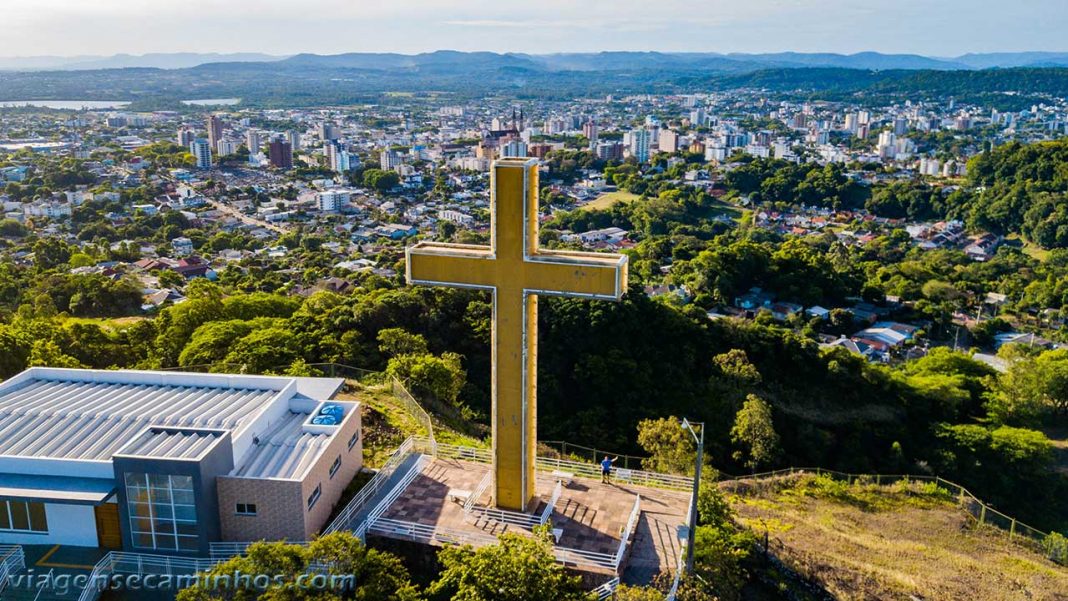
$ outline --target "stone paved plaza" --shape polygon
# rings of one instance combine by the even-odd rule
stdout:
[[[624,484],[603,484],[596,479],[576,478],[564,487],[551,516],[552,527],[563,531],[557,546],[585,551],[615,555],[619,547],[621,535],[631,514],[637,495],[641,496],[641,512],[627,557],[621,566],[633,574],[633,580],[646,581],[660,571],[673,571],[677,565],[681,546],[678,537],[679,528],[684,524],[690,498],[688,493]],[[490,469],[489,465],[451,459],[433,458],[381,517],[415,523],[434,528],[496,536],[504,532],[530,532],[525,528],[478,516],[474,513],[465,514],[462,501],[449,498],[451,491],[475,491]],[[552,495],[556,482],[545,473],[539,473],[536,489],[538,499],[534,515],[541,514]],[[491,507],[491,490],[487,490],[476,501],[476,506]]]

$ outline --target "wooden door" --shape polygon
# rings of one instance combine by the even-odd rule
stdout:
[[[122,545],[120,528],[119,523],[119,516],[118,505],[115,503],[106,503],[94,506],[95,519],[99,546],[106,549],[121,549]]]

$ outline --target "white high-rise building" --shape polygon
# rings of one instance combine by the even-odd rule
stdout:
[[[192,143],[191,148],[195,161],[196,168],[201,169],[210,169],[212,165],[212,151],[210,142],[206,139],[202,138],[198,138]]]
[[[177,142],[181,147],[189,149],[196,138],[195,131],[191,129],[182,127],[177,132]]]
[[[337,142],[328,142],[324,148],[330,169],[339,173],[343,173],[351,170],[354,166],[354,158],[343,145]]]
[[[351,192],[344,190],[328,190],[318,193],[318,203],[320,211],[329,212],[336,212],[349,203],[351,198]]]
[[[403,159],[399,152],[391,149],[387,149],[382,151],[380,155],[380,168],[387,171],[392,170],[399,165],[403,163]]]
[[[248,130],[246,133],[246,146],[248,147],[250,154],[256,154],[260,152],[262,143],[259,131],[253,130]]]
[[[227,156],[233,154],[237,151],[238,144],[231,140],[227,139],[220,139],[215,146],[219,156]]]
[[[517,139],[513,139],[504,144],[500,148],[500,155],[502,158],[509,157],[524,157],[528,156],[528,145],[524,142]]]
[[[630,155],[636,158],[640,163],[644,163],[649,160],[650,144],[650,132],[645,129],[637,129],[630,132],[630,143],[629,147]]]

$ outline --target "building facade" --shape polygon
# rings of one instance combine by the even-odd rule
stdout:
[[[205,555],[213,541],[306,540],[322,528],[346,486],[363,465],[359,402],[332,400],[345,383],[342,379],[277,377],[165,372],[32,368],[0,384],[0,543],[94,546],[155,553]]]

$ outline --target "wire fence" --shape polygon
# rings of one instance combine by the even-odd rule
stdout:
[[[808,474],[828,477],[851,484],[890,485],[901,482],[906,484],[914,482],[932,483],[951,494],[959,506],[965,510],[978,526],[989,525],[1008,535],[1010,539],[1016,540],[1044,554],[1050,559],[1062,565],[1068,565],[1068,559],[1063,536],[1056,533],[1048,533],[1028,525],[987,505],[963,486],[937,476],[901,474],[854,474],[819,468],[788,468],[744,476],[721,478],[720,482],[740,482],[748,480],[766,480],[774,478]]]
[[[621,467],[625,469],[642,469],[646,457],[616,453],[602,449],[575,444],[567,441],[539,441],[539,445],[554,452],[562,459],[571,459],[583,462],[598,463],[605,457],[618,457],[617,467]]]

